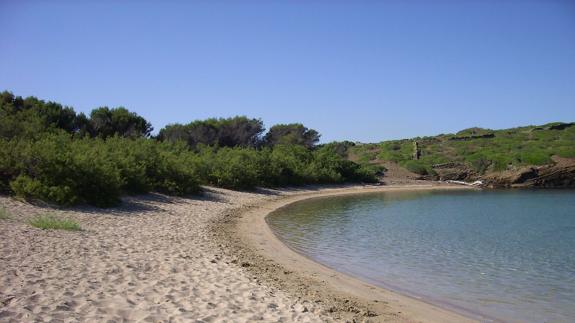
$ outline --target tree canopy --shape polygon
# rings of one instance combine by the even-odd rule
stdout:
[[[54,102],[46,102],[33,97],[28,97],[24,99],[19,96],[15,96],[9,92],[5,91],[0,94],[0,137],[9,139],[15,137],[36,137],[42,132],[60,129],[71,133],[77,130],[77,126],[75,120],[76,114],[73,109]]]
[[[89,118],[82,113],[77,114],[73,108],[64,106],[58,103],[40,100],[33,96],[25,98],[15,96],[9,92],[5,91],[0,94],[0,137],[8,139],[16,137],[35,138],[45,133],[51,133],[61,131],[80,136],[86,136],[106,138],[116,135],[129,138],[148,137],[153,129],[150,123],[136,113],[128,111],[125,107],[112,108],[102,107],[92,110]]]
[[[179,124],[171,124],[160,130],[158,138],[163,141],[185,141],[190,146],[194,147],[200,144],[213,146],[214,145],[222,147],[257,147],[260,141],[261,136],[264,130],[263,122],[259,119],[250,119],[244,116],[237,116],[230,118],[212,118],[205,120],[197,120],[185,125]]]
[[[122,107],[114,108],[102,107],[92,110],[89,116],[57,103],[43,101],[33,97],[23,98],[4,91],[0,95],[0,192],[14,194],[24,198],[37,199],[62,205],[86,203],[98,206],[109,206],[120,203],[122,194],[139,194],[153,191],[176,195],[194,194],[201,190],[201,184],[234,189],[252,189],[258,186],[275,186],[314,183],[369,182],[378,181],[374,170],[349,161],[332,145],[313,147],[319,140],[319,133],[300,124],[273,126],[267,136],[262,136],[265,129],[261,120],[241,116],[192,121],[188,124],[172,124],[162,129],[156,139],[149,136],[153,126],[141,116]]]
[[[111,109],[107,107],[100,107],[91,111],[89,123],[93,132],[92,135],[94,137],[98,136],[104,138],[111,137],[115,135],[131,138],[142,137],[148,137],[153,129],[150,123],[136,113],[130,111],[123,107],[120,107]]]
[[[302,145],[308,148],[313,148],[319,141],[320,135],[315,129],[310,129],[299,123],[293,123],[291,124],[279,124],[271,127],[265,137],[265,143],[270,146],[274,146],[278,144],[287,144]]]

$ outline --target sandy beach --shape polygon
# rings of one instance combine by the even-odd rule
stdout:
[[[230,321],[305,322],[334,321],[465,322],[469,319],[453,312],[396,293],[372,286],[329,269],[293,252],[276,238],[265,223],[265,216],[274,209],[295,201],[316,196],[402,189],[433,189],[439,186],[420,185],[408,187],[402,186],[361,187],[284,190],[264,190],[250,193],[208,188],[203,196],[194,198],[177,198],[154,194],[125,198],[121,207],[109,209],[85,207],[58,209],[34,205],[3,196],[0,203],[11,215],[9,219],[0,220],[0,320],[4,322],[33,322],[41,321],[64,322],[86,321],[201,322]],[[84,230],[77,232],[42,230],[31,227],[27,222],[31,217],[47,213],[77,221]]]
[[[388,191],[449,189],[453,190],[470,189],[469,187],[432,184],[412,184],[382,186],[371,186],[325,189],[285,193],[282,198],[257,204],[229,216],[229,220],[220,225],[221,241],[231,253],[239,257],[243,263],[249,264],[248,269],[268,284],[297,297],[307,303],[321,304],[331,320],[350,322],[476,322],[472,313],[461,314],[399,293],[369,284],[348,275],[343,274],[316,262],[292,250],[277,238],[267,224],[265,218],[271,212],[292,203],[311,198]]]

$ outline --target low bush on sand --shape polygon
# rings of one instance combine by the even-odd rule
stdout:
[[[2,220],[9,219],[10,217],[10,213],[5,208],[1,207],[0,208],[0,220]]]
[[[80,225],[76,222],[70,219],[66,219],[57,217],[53,215],[43,215],[34,218],[29,221],[29,224],[37,228],[43,229],[56,230],[60,230],[77,231],[81,230]]]

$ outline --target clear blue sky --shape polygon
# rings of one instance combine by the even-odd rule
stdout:
[[[575,121],[575,1],[536,1],[490,0],[470,1],[211,1],[0,1],[0,88],[24,96],[32,95],[72,106],[78,111],[87,112],[98,106],[124,106],[146,117],[158,131],[165,124],[203,118],[241,115],[262,118],[268,127],[276,123],[301,122],[323,134],[323,141],[350,139],[367,142],[451,132],[472,126],[500,128],[557,121]]]

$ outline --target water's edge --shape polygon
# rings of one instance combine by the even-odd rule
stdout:
[[[330,316],[344,320],[353,320],[362,321],[368,319],[373,322],[401,321],[440,322],[476,322],[480,320],[450,309],[380,287],[368,283],[350,275],[340,273],[304,256],[290,248],[276,236],[266,222],[265,217],[275,210],[298,201],[327,196],[360,195],[372,192],[407,191],[426,191],[439,189],[460,190],[470,190],[470,188],[450,185],[398,185],[396,186],[360,186],[341,188],[323,188],[284,193],[276,198],[253,205],[246,209],[238,210],[239,216],[232,221],[226,221],[227,230],[223,230],[222,242],[230,248],[240,261],[246,261],[250,265],[245,268],[264,281],[299,298],[302,297],[313,303],[321,301],[324,307],[329,310]]]
[[[335,272],[366,283],[373,287],[369,288],[378,288],[386,291],[390,291],[404,296],[419,301],[451,311],[473,320],[477,320],[483,322],[505,322],[485,314],[478,312],[437,299],[408,290],[384,281],[375,281],[366,276],[344,272],[337,269],[329,265],[319,261],[303,253],[290,245],[273,227],[269,221],[270,216],[276,216],[275,212],[282,212],[284,209],[301,202],[308,202],[312,200],[325,198],[325,196],[315,196],[295,201],[280,207],[268,213],[264,218],[265,223],[276,239],[282,243],[284,247],[304,258],[319,265],[324,266]],[[372,192],[365,192],[361,193],[350,193],[344,195],[361,194],[379,194]],[[335,198],[342,195],[336,195]]]
[[[320,238],[316,239],[316,235],[312,240],[307,240],[307,236],[303,238],[295,238],[298,239],[295,245],[292,245],[293,241],[287,240],[285,239],[292,239],[288,234],[284,238],[285,232],[278,231],[275,225],[270,222],[270,219],[275,216],[276,217],[282,217],[291,214],[293,215],[295,209],[296,214],[300,203],[304,206],[302,209],[305,209],[305,206],[303,202],[310,203],[310,204],[314,203],[320,205],[329,205],[334,204],[336,200],[328,200],[332,197],[320,196],[312,196],[307,198],[290,202],[270,212],[266,215],[264,219],[265,223],[268,228],[272,233],[277,240],[281,242],[284,246],[300,256],[319,264],[319,265],[327,267],[334,271],[342,274],[347,275],[374,286],[395,292],[411,298],[415,299],[437,306],[441,307],[448,310],[456,312],[470,318],[478,319],[484,321],[491,321],[514,320],[515,315],[509,316],[509,313],[513,313],[526,304],[519,303],[508,308],[503,307],[499,308],[498,305],[492,308],[493,305],[487,305],[483,304],[483,300],[481,298],[477,298],[476,292],[474,289],[472,294],[463,299],[464,301],[457,299],[457,301],[460,304],[450,302],[450,297],[445,297],[445,293],[441,292],[437,294],[433,291],[437,288],[433,287],[432,289],[425,289],[413,288],[413,285],[405,284],[407,277],[408,281],[413,276],[412,283],[420,284],[420,275],[412,276],[412,271],[407,271],[402,279],[396,281],[400,284],[396,284],[393,280],[390,280],[392,276],[385,275],[381,276],[374,276],[378,279],[375,280],[368,276],[374,274],[370,271],[374,268],[368,268],[368,271],[362,271],[368,275],[363,275],[361,270],[354,270],[351,268],[361,268],[362,264],[361,262],[357,263],[352,262],[353,266],[345,266],[341,267],[341,261],[347,261],[347,259],[360,259],[358,258],[348,258],[344,257],[334,262],[333,260],[327,261],[326,257],[330,258],[330,250],[326,255],[322,255],[317,259],[317,252],[324,252],[321,250],[329,250],[327,249],[321,249],[326,247],[335,250],[331,253],[333,256],[333,252],[340,252],[340,249],[336,248],[341,245],[341,241],[347,241],[345,236],[340,239],[338,243],[332,247],[333,240],[323,240]],[[565,309],[565,302],[568,302],[572,297],[569,292],[565,294],[560,294],[554,297],[563,297],[560,295],[565,295],[563,299],[557,303],[552,299],[550,301],[552,306],[547,305],[549,301],[547,298],[544,302],[540,305],[544,307],[539,307],[542,310],[549,310],[549,309],[558,311],[552,316],[556,318],[551,320],[553,321],[559,319],[559,321],[562,321],[561,317],[565,318],[565,315],[569,315],[570,311],[571,310]],[[461,260],[465,261],[461,263],[462,266],[468,266],[469,264],[464,257],[462,260],[456,253],[454,258],[451,254],[447,253],[447,257],[453,259],[453,261],[447,261],[447,263],[455,264],[452,271],[450,266],[446,267],[448,271],[451,270],[449,274],[454,273],[455,275],[459,275],[459,278],[464,277],[469,280],[472,281],[477,278],[473,275],[467,276],[467,271],[456,271],[456,268],[460,267],[460,261]],[[557,277],[564,277],[565,269],[560,267],[559,275],[554,273],[549,276],[542,281],[546,284],[549,283],[548,285],[542,285],[545,286],[553,286],[557,280],[556,276]],[[502,294],[497,291],[492,293],[489,288],[485,289],[484,290],[483,294],[479,294],[479,296],[488,296],[484,299],[489,299],[491,295],[495,297],[494,301],[495,300],[500,300],[505,301],[507,296],[500,298],[497,297],[501,296],[508,292],[502,290]],[[300,222],[293,228],[302,228],[311,225],[317,227],[322,227],[326,222],[322,220],[310,220],[312,224],[306,220]],[[524,278],[527,277],[528,279],[530,274],[524,274],[526,275],[516,277],[520,277],[524,280],[516,280],[513,275],[513,279],[509,280],[506,284],[513,284],[519,282],[520,284],[521,288],[525,288],[528,293],[533,285],[529,281],[526,285],[522,285],[520,282],[525,282]],[[433,274],[431,284],[438,287],[440,292],[444,285],[445,287],[445,281],[441,282],[441,280],[435,281],[435,271]],[[500,198],[506,201],[507,197],[505,197],[504,193],[499,193],[495,190],[487,190],[486,194],[496,195],[498,200]],[[479,272],[484,267],[483,264],[488,264],[480,257],[474,262],[478,264],[478,267],[473,269]],[[500,276],[496,275],[500,272],[505,274],[505,271],[500,271],[499,267],[494,267],[496,271],[494,276],[484,276],[489,277],[486,282],[493,281],[494,277],[496,279]],[[307,209],[306,218],[316,218],[311,214],[315,214],[316,208],[312,207]],[[327,229],[320,231],[314,231],[315,229],[310,230],[311,233],[320,234],[326,231],[333,230],[334,226],[327,225]],[[416,253],[405,253],[401,256],[406,258],[414,257],[418,257]],[[388,259],[384,257],[379,257],[379,263],[392,261],[394,259]],[[456,287],[460,289],[454,289],[458,292],[465,293],[461,295],[468,295],[465,288]],[[366,244],[359,243],[354,246],[355,249],[351,248],[351,250],[356,251],[358,250],[357,247],[366,246]],[[565,224],[565,222],[556,222],[557,217],[553,217],[553,222],[560,226]],[[356,214],[357,210],[351,207],[352,211],[347,215],[349,219],[349,214]],[[570,208],[563,208],[563,210],[571,210],[572,205],[570,202],[566,205]],[[317,249],[318,247],[317,243],[312,243],[309,241],[315,241],[313,240],[321,241],[321,243],[319,243],[320,249]],[[467,253],[468,252],[465,245],[462,245],[460,249]],[[400,253],[404,251],[408,251],[410,249],[403,249],[399,248],[396,252]],[[511,291],[510,297],[515,297],[523,294],[516,294]],[[569,216],[570,212],[567,217],[568,223],[572,223],[572,217]],[[518,192],[526,192],[523,190],[505,190],[505,192],[513,191]],[[544,203],[540,204],[546,206],[554,203],[549,204],[550,201],[543,201]],[[425,257],[421,259],[411,263],[413,264],[418,262],[425,261]],[[323,198],[326,198],[324,202],[318,203],[316,202]],[[435,193],[442,194],[441,189],[439,189],[434,192]],[[331,209],[328,207],[326,212],[322,211],[321,213],[329,213]],[[561,237],[573,237],[569,231],[566,236]],[[570,260],[566,260],[567,266],[571,266]],[[312,250],[316,248],[315,253],[309,253],[309,250]],[[367,233],[374,232],[370,230],[366,231],[366,236],[370,235]],[[567,257],[571,257],[573,255],[570,253],[566,253]],[[384,246],[379,244],[368,244],[375,246]],[[384,250],[391,250],[388,248],[378,248]],[[538,295],[534,300],[540,299],[540,295]],[[567,198],[571,198],[572,195],[567,195],[566,194]],[[543,263],[541,268],[547,268]],[[565,212],[563,212],[563,219],[565,219]],[[478,244],[479,248],[483,248],[481,244]],[[554,213],[548,213],[551,211],[545,211],[549,214],[556,214]],[[548,190],[536,190],[540,192]],[[509,312],[501,316],[505,311]],[[528,195],[530,200],[533,196]],[[311,248],[311,249],[307,249],[308,244]],[[511,249],[512,252],[515,252],[515,249]],[[346,227],[347,231],[351,228]],[[368,243],[372,240],[367,239]],[[362,194],[363,196],[367,196],[367,194]],[[527,222],[528,225],[533,222]],[[545,269],[540,269],[539,272],[540,272]],[[427,281],[429,287],[429,278]],[[443,285],[434,285],[442,283]],[[443,264],[442,260],[438,261]],[[285,231],[285,227],[281,229]],[[302,246],[306,246],[302,250]],[[479,194],[480,197],[484,194]],[[523,217],[518,219],[523,220]],[[560,252],[559,255],[564,255]],[[512,262],[508,263],[511,264],[515,264]],[[566,269],[571,268],[569,267],[565,267]],[[437,276],[438,279],[442,276]],[[385,279],[380,278],[385,276]],[[342,196],[346,194],[344,194],[337,196]],[[355,233],[357,237],[357,230]],[[531,258],[524,258],[529,260]],[[567,280],[564,282],[568,284]],[[369,191],[364,193],[370,193]],[[361,198],[357,198],[361,201]],[[412,203],[411,201],[406,203]],[[469,240],[473,242],[475,240]],[[507,243],[505,239],[504,243]],[[472,252],[471,255],[475,255]],[[492,258],[486,258],[490,260]],[[438,297],[434,297],[436,294]],[[536,310],[538,307],[534,307]],[[492,309],[496,311],[494,313]],[[502,309],[504,312],[500,312]],[[569,240],[563,240],[566,241],[571,241]],[[443,237],[441,235],[441,240]],[[559,253],[554,253],[557,255]],[[506,262],[502,264],[507,264]],[[489,230],[489,227],[486,229]],[[414,274],[418,271],[415,271]],[[537,271],[534,273],[537,274]],[[421,294],[418,292],[421,291]],[[520,195],[521,193],[517,193]],[[354,218],[353,216],[350,218]],[[437,248],[434,250],[438,250]],[[561,293],[561,291],[557,292]],[[458,193],[454,194],[457,195]],[[341,203],[345,204],[344,202]],[[384,255],[385,253],[381,254]],[[411,256],[404,256],[409,255]]]

